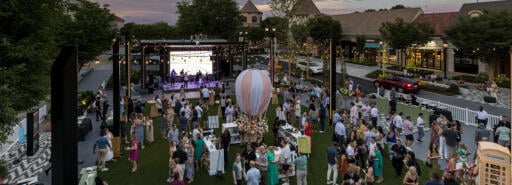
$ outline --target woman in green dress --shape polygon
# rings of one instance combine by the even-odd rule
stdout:
[[[198,133],[197,135],[197,139],[193,141],[194,143],[194,160],[196,168],[197,169],[202,169],[201,166],[201,158],[203,154],[203,148],[205,144],[204,140],[202,135]]]
[[[267,184],[270,185],[275,185],[279,183],[278,172],[278,168],[277,163],[279,160],[279,156],[275,156],[274,152],[276,147],[272,146],[270,147],[269,148],[267,154],[268,163],[267,176]]]
[[[375,153],[375,158],[373,162],[374,173],[377,178],[376,184],[377,183],[381,183],[383,180],[382,174],[383,172],[383,160],[382,153],[383,149],[381,144],[379,143],[377,143],[377,147]]]

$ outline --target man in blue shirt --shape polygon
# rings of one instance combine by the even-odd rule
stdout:
[[[93,154],[95,154],[95,151],[97,147],[98,149],[99,154],[97,160],[97,164],[100,170],[102,171],[106,171],[109,169],[105,167],[105,158],[108,150],[107,147],[111,149],[109,150],[112,150],[112,148],[108,140],[105,136],[105,131],[102,131],[101,136],[97,138],[93,148]]]
[[[337,159],[339,156],[338,150],[337,148],[337,144],[334,142],[332,145],[327,148],[327,160],[328,164],[327,179],[327,184],[332,184],[337,185],[338,167],[337,163]],[[334,172],[333,177],[333,181],[329,180],[331,179],[331,172]]]
[[[333,123],[337,123],[337,122],[341,121],[342,118],[340,114],[339,110],[336,110],[336,112],[333,116],[333,120],[332,118]]]
[[[336,121],[335,130],[335,136],[338,142],[338,146],[344,147],[343,146],[345,141],[346,135],[346,130],[344,124],[343,124],[340,119],[337,123]]]
[[[260,179],[260,171],[256,168],[256,164],[255,161],[250,161],[249,165],[250,165],[251,168],[248,170],[246,175],[245,175],[247,183],[247,185],[259,185]]]

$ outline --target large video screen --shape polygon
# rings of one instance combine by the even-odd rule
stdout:
[[[208,74],[212,74],[212,68],[213,62],[211,59],[212,51],[170,51],[170,71],[174,70],[179,76],[182,71],[189,75],[195,75],[199,70],[203,75]]]

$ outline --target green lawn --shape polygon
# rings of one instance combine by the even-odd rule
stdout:
[[[168,161],[169,157],[168,150],[168,145],[166,141],[160,138],[159,131],[159,119],[155,119],[154,132],[156,141],[152,145],[148,145],[145,149],[140,151],[138,163],[138,171],[134,173],[130,173],[130,163],[127,158],[126,154],[114,162],[107,164],[110,170],[106,172],[99,172],[105,181],[113,185],[157,185],[166,184],[165,180],[167,179],[168,171]],[[327,146],[331,144],[333,128],[328,128],[326,132],[322,134],[317,132],[313,133],[312,142],[313,140],[312,152],[308,165],[308,183],[313,184],[325,184],[327,168],[325,153]],[[215,176],[209,176],[206,170],[196,171],[196,173],[193,184],[198,185],[213,184],[224,185],[233,184],[231,169],[231,165],[226,165],[226,173],[222,179]],[[385,158],[384,165],[384,185],[396,185],[401,184],[401,179],[396,178],[391,162]],[[420,180],[421,185],[427,180],[430,169],[426,167],[420,162],[422,173]],[[239,145],[235,145],[230,148],[229,160],[228,164],[232,164],[233,157],[235,153],[243,151]],[[270,104],[267,114],[268,121],[272,121],[275,115],[274,106]],[[273,144],[273,135],[271,131],[265,135],[265,141],[268,145]],[[218,106],[210,106],[209,115],[216,115]],[[290,177],[290,184],[296,184],[294,177]],[[215,130],[216,135],[220,136],[220,128]],[[219,123],[225,123],[222,117]],[[306,106],[301,109],[306,111]]]

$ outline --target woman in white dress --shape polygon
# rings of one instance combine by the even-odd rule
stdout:
[[[104,128],[104,132],[106,133],[104,137],[106,137],[107,138],[110,145],[111,147],[112,145],[111,139],[113,138],[113,134],[110,132],[108,128]],[[107,153],[105,157],[105,161],[109,161],[113,159],[113,152],[112,148],[108,148],[107,146]]]

